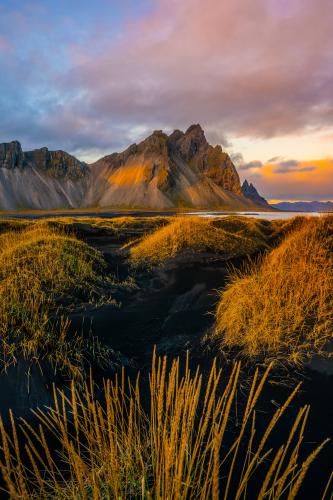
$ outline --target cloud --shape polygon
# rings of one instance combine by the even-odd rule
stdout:
[[[255,160],[250,162],[245,162],[244,159],[243,155],[240,153],[230,153],[230,157],[237,169],[246,171],[246,170],[257,169],[262,168],[264,164],[260,161],[259,160]]]
[[[292,200],[328,200],[332,199],[333,162],[331,158],[306,161],[299,161],[297,166],[285,168],[270,164],[266,164],[260,169],[256,171],[250,171],[246,173],[247,177],[267,199]]]
[[[266,163],[268,164],[273,163],[278,163],[284,160],[285,159],[281,156],[275,156],[275,157],[268,159]]]
[[[242,153],[237,152],[237,153],[230,152],[230,157],[234,164],[237,168],[241,168],[241,167],[245,162],[244,163],[244,158],[242,154]]]
[[[276,163],[281,167],[286,169],[290,168],[294,168],[300,165],[300,162],[297,160],[284,160],[286,161],[273,162]],[[272,161],[271,163],[273,163]]]
[[[256,161],[253,161],[239,165],[239,168],[242,170],[246,170],[262,168],[263,167],[263,163],[260,161],[254,160]]]
[[[274,173],[285,174],[287,174],[295,172],[300,172],[298,173],[305,172],[310,172],[315,170],[318,168],[315,166],[306,166],[302,167],[297,165],[298,166],[284,166],[282,165],[278,167],[273,170]]]
[[[7,118],[0,123],[0,135],[7,138],[10,133],[31,145],[42,141],[76,150],[125,147],[131,132],[141,126],[151,130],[158,128],[185,128],[191,123],[201,122],[214,142],[218,140],[227,144],[231,136],[263,138],[333,127],[333,40],[332,36],[333,12],[330,0],[235,0],[231,1],[207,0],[203,8],[201,0],[156,0],[140,14],[128,18],[120,33],[104,28],[113,21],[104,1],[92,18],[88,33],[80,27],[86,9],[70,8],[71,2],[64,3],[62,18],[49,17],[46,4],[36,0],[34,13],[27,8],[9,14],[0,9],[0,28],[6,30],[6,40],[15,46],[16,57],[3,57],[1,61],[2,75],[0,113]]]
[[[204,11],[199,0],[169,1],[160,0],[152,14],[134,24],[119,42],[99,57],[71,70],[66,83],[84,88],[87,113],[136,122],[141,119],[152,122],[183,127],[198,120],[234,134],[266,137],[304,130],[308,127],[322,127],[333,122],[333,102],[332,97],[333,71],[331,26],[333,18],[329,0],[292,0],[285,6],[283,16],[276,8],[276,3],[265,0],[234,0],[234,2],[206,1]]]
[[[278,174],[286,174],[294,172],[310,172],[318,168],[314,165],[308,165],[304,166],[301,161],[293,159],[285,160],[281,157],[276,157],[269,160],[267,164],[273,166],[272,172]]]
[[[205,128],[205,134],[207,139],[210,143],[214,145],[218,144],[223,146],[224,148],[228,148],[232,147],[232,145],[230,141],[226,135],[219,130],[217,130],[213,127],[207,126]]]

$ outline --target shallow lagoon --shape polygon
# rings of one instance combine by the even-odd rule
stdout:
[[[34,212],[20,212],[0,213],[0,219],[11,219],[15,218],[24,219],[40,219],[54,217],[75,217],[79,218],[83,217],[102,218],[109,218],[129,216],[136,217],[172,216],[181,215],[195,215],[205,217],[241,216],[258,218],[267,220],[290,219],[297,216],[320,216],[325,215],[325,213],[315,212],[298,212],[276,211],[258,211],[254,212],[248,211],[231,212],[225,211],[197,211],[191,212],[169,211],[107,211],[83,211],[70,210],[66,211]]]
[[[289,212],[285,211],[259,212],[234,212],[209,211],[205,212],[192,212],[187,215],[198,215],[206,217],[218,217],[225,216],[238,215],[263,219],[269,220],[273,220],[290,219],[297,216],[319,216],[324,215],[324,213],[316,212]]]

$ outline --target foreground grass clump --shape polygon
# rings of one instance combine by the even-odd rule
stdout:
[[[234,231],[238,229],[237,222],[230,227],[226,227],[226,223],[218,223],[202,217],[195,216],[193,217],[176,217],[166,226],[161,228],[143,238],[143,240],[131,248],[130,253],[130,258],[133,264],[160,264],[171,258],[175,257],[184,252],[192,253],[203,252],[215,253],[226,259],[254,253],[256,251],[266,246],[266,244],[261,234],[252,232],[246,235],[241,231]],[[244,224],[251,224],[246,222]]]
[[[294,232],[290,233],[277,248],[263,258],[262,262],[243,272],[235,272],[227,288],[222,292],[216,313],[216,323],[215,334],[221,341],[221,347],[238,348],[245,357],[277,357],[292,363],[302,363],[305,359],[323,351],[333,335],[333,217],[305,219]]]
[[[104,382],[103,404],[94,396],[93,382],[87,384],[82,394],[72,385],[71,397],[55,390],[54,407],[45,412],[40,410],[34,413],[41,424],[35,430],[24,420],[19,428],[26,441],[24,452],[26,460],[23,464],[23,439],[18,440],[18,431],[12,415],[12,429],[8,433],[0,420],[0,427],[3,455],[0,466],[7,493],[13,499],[83,499],[102,498],[201,499],[278,498],[282,497],[295,498],[312,462],[324,446],[324,442],[302,461],[299,454],[309,410],[308,406],[301,408],[290,423],[289,431],[275,448],[269,443],[272,435],[278,428],[282,417],[287,413],[298,388],[293,391],[283,405],[272,410],[271,416],[259,431],[255,408],[269,374],[269,367],[262,376],[256,371],[242,409],[237,408],[237,393],[240,386],[240,364],[236,363],[230,375],[225,380],[214,362],[205,386],[199,368],[193,375],[187,365],[182,376],[179,360],[175,360],[167,370],[167,358],[159,359],[154,358],[150,378],[150,410],[144,410],[140,397],[140,383],[126,387],[124,371],[120,380]],[[53,445],[48,446],[47,435],[56,437],[58,451],[54,452]]]
[[[65,340],[69,323],[65,320],[55,320],[58,300],[64,296],[90,295],[98,279],[98,273],[105,264],[101,255],[97,251],[75,238],[50,228],[43,222],[30,224],[26,229],[19,231],[12,231],[1,234],[0,239],[0,332],[2,365],[6,367],[8,363],[15,361],[16,356],[21,353],[31,356],[38,356],[43,352],[48,352],[48,356],[63,358],[62,363],[66,363],[67,349],[68,345]]]

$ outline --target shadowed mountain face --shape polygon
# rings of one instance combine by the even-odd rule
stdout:
[[[246,179],[241,187],[243,195],[249,199],[255,204],[262,207],[266,208],[270,208],[270,206],[266,200],[266,199],[259,195],[258,191],[252,183],[248,183]]]
[[[18,168],[22,170],[26,168],[35,168],[40,171],[51,174],[55,178],[69,178],[73,180],[77,180],[83,177],[86,173],[88,168],[86,164],[78,160],[73,156],[63,151],[50,151],[45,147],[31,151],[23,152],[19,141],[11,141],[13,142],[0,144],[0,167],[11,170]]]
[[[259,196],[255,200],[242,190],[238,174],[228,154],[222,151],[221,146],[210,146],[200,125],[193,125],[184,133],[176,129],[169,137],[161,131],[156,131],[139,144],[134,144],[121,153],[113,153],[88,166],[64,151],[49,151],[47,147],[23,153],[19,142],[0,144],[0,208],[5,209],[30,208],[40,209],[94,207],[144,208],[173,208],[180,207],[192,208],[249,209],[264,205],[265,200]]]

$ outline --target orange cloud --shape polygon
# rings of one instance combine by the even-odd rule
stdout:
[[[333,159],[327,159],[318,159],[307,161],[288,160],[264,164],[259,170],[246,176],[258,186],[259,190],[269,199],[288,200],[333,200]]]

